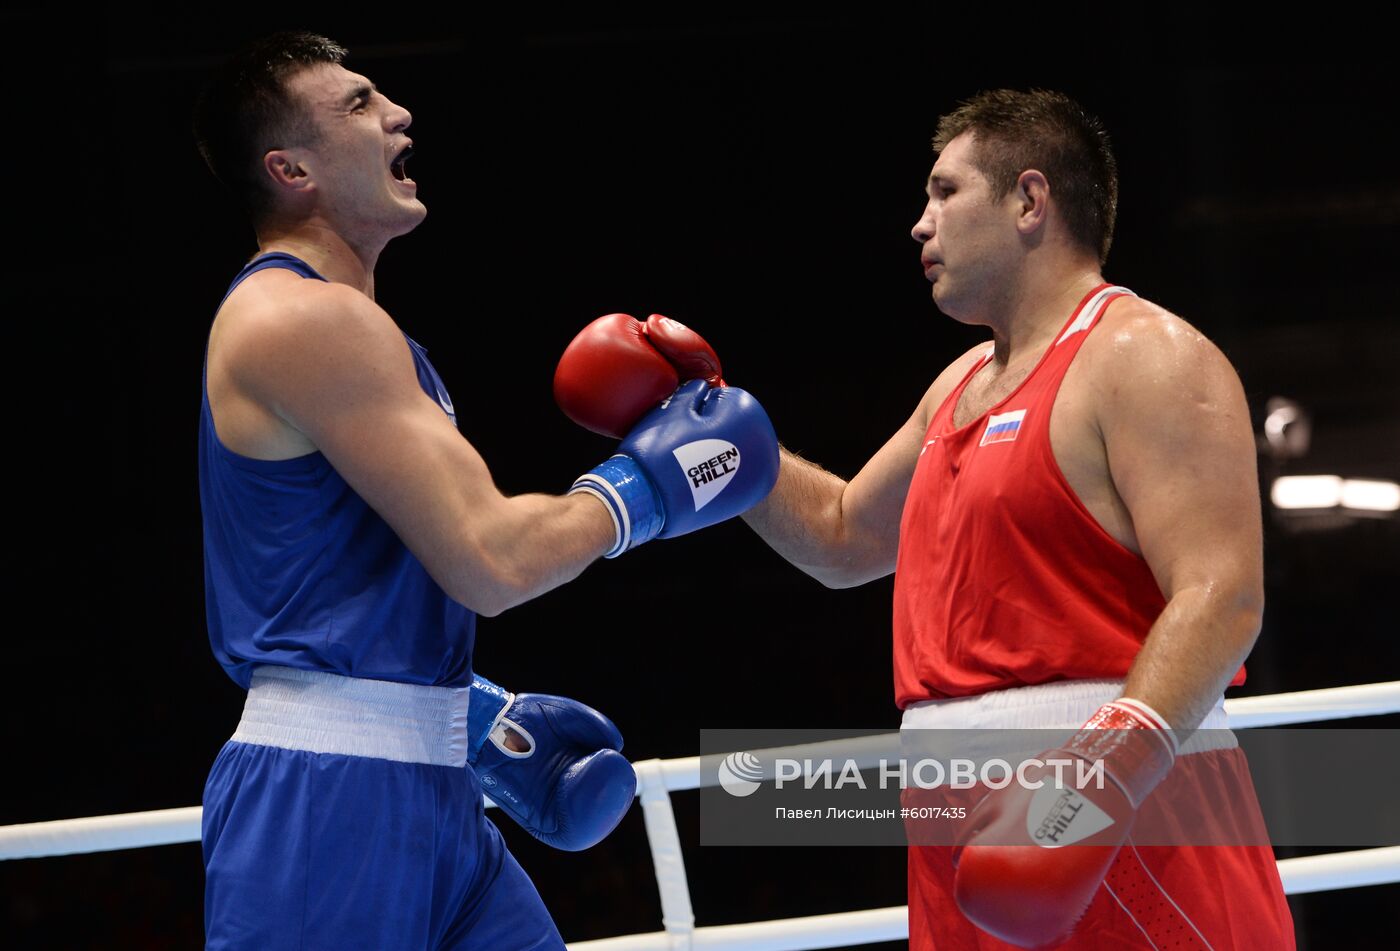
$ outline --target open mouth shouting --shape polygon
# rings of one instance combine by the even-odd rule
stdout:
[[[416,184],[406,173],[406,163],[413,153],[413,148],[411,144],[407,144],[391,161],[389,167],[391,174],[397,181],[407,184]]]

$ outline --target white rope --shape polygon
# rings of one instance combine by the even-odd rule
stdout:
[[[695,929],[692,941],[693,951],[805,951],[907,939],[908,935],[907,905],[873,910]],[[1381,848],[1281,860],[1277,864],[1286,895],[1400,882],[1400,847]],[[654,933],[570,943],[569,951],[653,951],[666,947],[666,934]]]
[[[907,907],[901,906],[809,917],[700,928],[694,932],[692,947],[696,951],[710,951],[714,949],[742,949],[746,951],[806,951],[904,939],[908,937]],[[568,945],[570,951],[656,951],[667,946],[665,933],[650,933],[572,943]]]
[[[1400,846],[1386,847],[1287,859],[1277,862],[1285,894],[1297,894],[1400,882]]]
[[[1400,681],[1378,683],[1226,700],[1225,707],[1231,729],[1272,726],[1395,713],[1400,712]]]
[[[664,947],[676,951],[689,951],[694,930],[694,917],[679,836],[664,773],[664,762],[655,759],[634,764],[637,777],[638,791],[651,850],[662,910],[663,923],[667,940],[662,944],[652,943],[651,948]]]
[[[0,860],[65,855],[199,841],[202,807],[196,806],[145,812],[13,825],[0,827]]]
[[[712,948],[750,951],[802,951],[908,938],[907,908],[899,907],[774,921],[696,928],[680,843],[669,794],[674,791],[696,789],[702,785],[701,757],[654,760],[634,764],[660,894],[665,931],[571,944],[573,951],[707,951]],[[0,827],[0,860],[73,854],[199,841],[202,809],[198,806],[147,812],[23,824]],[[1271,726],[1400,712],[1400,683],[1393,682],[1229,700],[1225,705],[1231,728]],[[1286,894],[1292,894],[1400,882],[1400,846],[1282,860],[1277,863]],[[873,762],[898,743],[898,733],[835,742],[844,753],[856,747],[856,756]],[[782,749],[810,756],[826,750],[832,744],[810,744]]]
[[[1400,680],[1364,685],[1322,689],[1226,700],[1224,704],[1230,730],[1333,720],[1400,712]],[[779,757],[820,760],[829,755],[852,756],[860,769],[877,765],[880,757],[899,752],[899,734],[891,734],[751,751],[772,768],[771,761]],[[714,785],[714,780],[702,781],[701,757],[688,757],[662,761],[662,773],[667,789],[673,792],[699,788],[703,785]]]
[[[72,854],[198,841],[200,806],[181,809],[25,824],[0,827],[0,860]],[[1231,728],[1245,728],[1329,720],[1400,712],[1400,681],[1227,700],[1225,705]],[[653,770],[661,786],[671,792],[701,787],[701,757],[685,757],[657,762]],[[886,742],[897,742],[897,733],[842,742],[868,745],[871,756]]]

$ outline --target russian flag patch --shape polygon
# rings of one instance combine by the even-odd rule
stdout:
[[[1020,427],[1026,411],[1024,409],[990,416],[979,446],[984,446],[995,443],[1014,441],[1017,437]]]

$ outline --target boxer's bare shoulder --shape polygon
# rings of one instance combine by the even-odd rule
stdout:
[[[270,268],[250,276],[231,294],[216,317],[210,334],[207,383],[211,411],[220,440],[232,451],[257,459],[287,459],[313,452],[318,447],[288,419],[283,405],[302,384],[311,382],[308,372],[312,359],[337,350],[346,359],[367,366],[390,366],[412,380],[412,358],[393,320],[368,297],[347,285],[310,280],[282,268]]]
[[[1102,527],[1128,549],[1141,553],[1140,514],[1135,521],[1131,496],[1170,467],[1171,460],[1195,466],[1198,472],[1217,469],[1223,459],[1252,471],[1253,442],[1243,390],[1236,373],[1220,349],[1189,323],[1156,304],[1134,297],[1120,297],[1111,303],[1100,323],[1089,335],[1066,374],[1054,406],[1050,426],[1052,451],[1069,485]]]
[[[1197,377],[1203,385],[1220,373],[1236,379],[1234,371],[1218,348],[1190,323],[1155,303],[1140,298],[1124,296],[1116,299],[1110,304],[1097,329],[1085,342],[1076,363],[1101,395],[1110,396],[1129,386],[1140,385],[1152,386],[1158,380],[1176,378],[1183,382]],[[1144,373],[1150,375],[1146,380],[1139,377]]]
[[[1152,410],[1134,424],[1139,431],[1156,432],[1163,436],[1201,413],[1204,418],[1234,417],[1231,421],[1248,423],[1239,376],[1219,348],[1186,320],[1149,301],[1125,296],[1111,303],[1099,326],[1086,341],[1064,382],[1085,390],[1092,403],[1095,427],[1102,433],[1131,414]]]

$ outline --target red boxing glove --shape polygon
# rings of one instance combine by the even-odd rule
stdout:
[[[956,903],[969,920],[993,936],[1022,948],[1041,948],[1065,941],[1085,912],[1130,830],[1138,807],[1172,768],[1177,745],[1166,723],[1152,709],[1139,701],[1123,698],[1102,706],[1066,745],[1036,757],[1044,766],[1023,767],[1011,784],[988,793],[968,816],[970,829],[954,852]],[[1081,789],[1074,787],[1078,769],[1103,763],[1103,789],[1092,779]],[[1064,787],[1056,787],[1054,761],[1064,762]],[[1044,784],[1039,789],[1027,788],[1038,780]]]
[[[722,370],[718,356],[703,338],[684,324],[658,314],[651,314],[644,326],[649,340],[677,369],[681,383],[693,379],[705,379],[712,387],[725,386],[722,376]]]
[[[644,324],[625,314],[609,314],[590,323],[573,340],[562,355],[554,377],[554,399],[567,416],[585,429],[615,438],[623,438],[641,417],[671,394],[682,381],[704,378],[712,386],[723,386],[718,358],[703,338],[680,323],[655,314]]]

